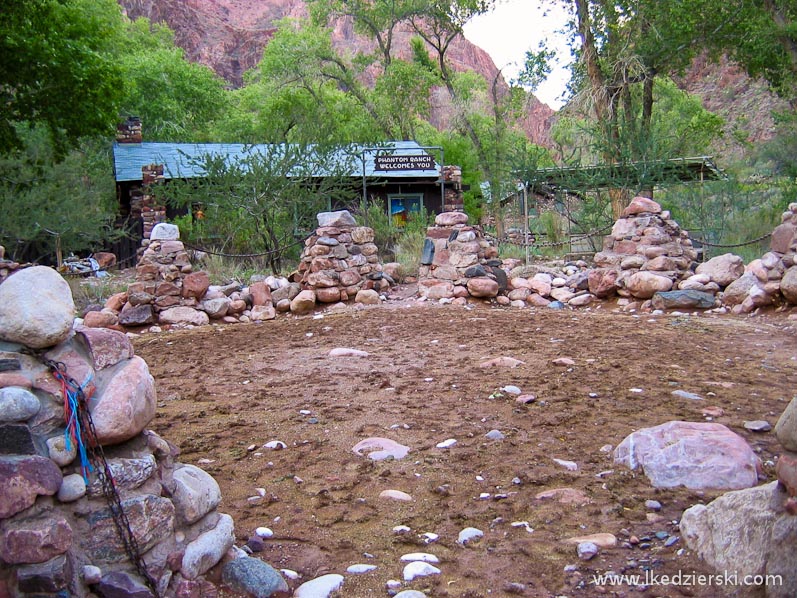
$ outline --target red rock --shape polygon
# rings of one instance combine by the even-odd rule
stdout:
[[[210,280],[207,273],[201,271],[199,272],[192,272],[183,278],[183,284],[181,294],[184,297],[192,297],[199,299],[203,297],[210,285]]]
[[[86,313],[83,319],[83,325],[88,328],[107,328],[118,323],[118,316],[110,310],[102,310],[98,311],[91,311]]]
[[[32,387],[32,382],[26,375],[12,371],[0,372],[0,388],[11,387],[19,387],[29,389]]]
[[[117,261],[116,255],[110,252],[96,252],[92,254],[93,259],[96,260],[100,268],[104,270],[112,267],[116,265]]]
[[[644,299],[650,299],[656,292],[663,291],[669,291],[673,285],[673,281],[667,277],[656,274],[646,271],[641,271],[633,274],[625,280],[625,287],[635,298]]]
[[[780,455],[776,466],[776,472],[778,480],[786,489],[790,497],[797,497],[797,454],[785,452]]]
[[[605,268],[601,269],[593,269],[588,272],[588,283],[589,291],[597,297],[602,298],[606,298],[616,293],[617,287],[617,280],[619,276],[619,271],[612,268]]]
[[[260,306],[272,305],[272,300],[271,291],[267,284],[263,281],[258,281],[250,285],[249,290],[253,301],[253,305]]]
[[[438,214],[435,218],[435,226],[450,227],[460,224],[467,224],[468,220],[468,215],[463,212],[445,212]]]
[[[0,559],[9,564],[19,564],[42,563],[66,552],[72,545],[72,529],[66,519],[60,516],[46,516],[34,519],[14,519],[4,524],[0,536]]]
[[[497,297],[499,290],[499,285],[497,281],[487,277],[477,277],[468,279],[467,284],[468,291],[472,296],[480,298],[486,298]]]
[[[129,338],[125,334],[115,331],[102,329],[78,328],[77,341],[84,343],[93,360],[94,367],[99,370],[112,366],[134,356],[134,348]]]
[[[315,292],[316,300],[322,303],[333,303],[337,302],[341,300],[341,290],[337,287],[326,287],[322,288],[317,288]]]
[[[0,519],[5,519],[31,506],[39,495],[51,496],[57,492],[62,482],[62,474],[60,468],[48,458],[32,455],[26,456],[0,456]]]
[[[639,196],[634,198],[624,210],[621,216],[625,218],[639,214],[645,213],[660,214],[662,211],[660,204],[650,199]]]

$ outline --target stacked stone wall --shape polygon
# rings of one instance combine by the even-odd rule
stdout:
[[[76,442],[66,433],[64,390],[47,363],[59,362],[63,373],[80,385],[88,401],[78,409],[88,408],[119,497],[146,566],[161,595],[189,596],[216,593],[204,576],[234,544],[232,517],[216,511],[222,496],[216,480],[199,468],[178,462],[178,449],[146,427],[155,415],[156,389],[146,363],[136,355],[127,335],[110,329],[73,328],[74,306],[68,284],[52,269],[39,266],[20,270],[0,285],[0,596],[152,596],[125,550],[95,470],[84,472]]]
[[[319,303],[345,302],[356,297],[361,290],[370,290],[379,291],[389,287],[390,279],[383,272],[383,267],[380,261],[378,248],[374,243],[374,231],[371,227],[358,226],[348,211],[322,213],[318,215],[319,226],[305,242],[298,270],[293,279],[300,284],[303,291],[311,291]]]

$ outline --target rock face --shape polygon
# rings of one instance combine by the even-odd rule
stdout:
[[[709,489],[717,490],[747,488],[757,484],[760,462],[745,440],[721,424],[711,423],[673,421],[651,428],[645,428],[632,433],[614,451],[615,463],[622,464],[634,470],[640,467],[651,481],[653,486],[659,488],[670,488],[682,485],[694,490]]]
[[[276,30],[276,22],[284,17],[303,18],[308,16],[306,3],[289,0],[270,0],[254,3],[199,1],[186,3],[181,0],[160,0],[156,2],[142,2],[134,0],[119,0],[131,18],[143,16],[154,22],[166,22],[175,33],[175,43],[186,50],[188,59],[211,67],[218,74],[236,87],[242,85],[244,72],[256,66],[262,58],[263,50]],[[448,50],[448,57],[457,70],[473,70],[483,75],[486,81],[503,80],[490,56],[483,50],[463,38],[456,38]],[[344,17],[333,25],[332,40],[335,47],[353,55],[373,53],[376,43],[355,32],[350,19]],[[554,111],[532,96],[523,126],[533,142],[542,145],[548,145],[550,140],[550,126]],[[432,93],[430,122],[438,127],[446,126],[454,111],[446,91],[437,87]],[[396,58],[411,60],[412,56],[410,43],[413,33],[408,27],[399,27],[393,33],[393,45]],[[372,79],[366,75],[366,84],[372,84]]]
[[[67,434],[61,386],[46,365],[24,352],[33,346],[0,340],[0,354],[6,375],[0,381],[0,426],[5,430],[0,447],[0,595],[74,596],[81,598],[95,595],[151,597],[151,593],[127,555],[95,470],[85,470],[75,440]],[[87,408],[96,429],[96,439],[109,456],[106,461],[128,522],[152,578],[160,585],[161,595],[188,596],[208,583],[203,574],[219,562],[233,542],[232,518],[216,511],[222,496],[214,478],[196,467],[175,462],[178,450],[146,428],[156,411],[155,385],[145,362],[135,355],[129,339],[119,331],[78,328],[72,331],[72,314],[65,333],[28,333],[34,344],[49,347],[42,359],[61,362],[91,400],[79,404],[78,411]],[[0,285],[0,296],[9,297],[21,281],[30,290],[21,309],[33,308],[46,314],[51,300],[60,308],[72,305],[71,293],[59,275],[50,269],[30,268],[17,271]],[[0,320],[0,339],[13,338],[14,325]],[[78,564],[95,567],[91,590]]]
[[[595,267],[612,273],[591,274],[602,296],[610,296],[612,289],[608,282],[612,280],[614,289],[620,296],[649,299],[657,292],[669,291],[679,281],[691,275],[690,267],[697,255],[688,236],[658,203],[643,197],[635,197],[625,209],[621,218],[616,221],[610,234],[604,238],[603,249],[594,256]]]
[[[294,281],[300,284],[303,291],[313,291],[317,303],[328,303],[345,302],[356,297],[360,290],[372,290],[379,291],[389,289],[389,283],[383,274],[377,247],[374,243],[374,232],[371,228],[358,226],[349,212],[344,210],[339,212],[319,213],[317,217],[319,225],[314,234],[306,240],[298,271],[293,277]]]

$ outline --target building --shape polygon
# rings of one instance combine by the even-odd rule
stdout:
[[[399,226],[409,213],[420,211],[422,207],[429,213],[463,210],[461,171],[458,167],[444,165],[442,148],[424,147],[413,141],[392,141],[369,147],[353,145],[340,150],[340,161],[351,184],[351,205],[330,205],[328,209],[342,209],[356,205],[363,199],[380,199]],[[148,190],[151,185],[171,179],[188,179],[205,176],[205,172],[198,165],[205,156],[220,157],[231,163],[259,153],[264,155],[282,146],[261,144],[176,143],[142,142],[140,120],[132,117],[118,127],[117,139],[113,147],[114,171],[121,218],[143,238],[147,238],[153,226],[176,215],[169,206],[157,205]],[[324,177],[329,175],[322,168],[312,176]]]

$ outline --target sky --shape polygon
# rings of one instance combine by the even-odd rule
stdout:
[[[515,78],[524,62],[526,50],[536,51],[540,41],[547,41],[548,46],[556,49],[562,63],[554,66],[554,70],[545,82],[533,93],[538,99],[556,110],[564,104],[560,97],[564,91],[569,75],[565,66],[570,59],[564,36],[556,31],[566,23],[566,16],[562,10],[557,8],[544,8],[538,0],[497,0],[495,9],[471,20],[464,28],[465,38],[485,50],[491,57],[499,69],[503,68],[504,79],[509,80]]]

